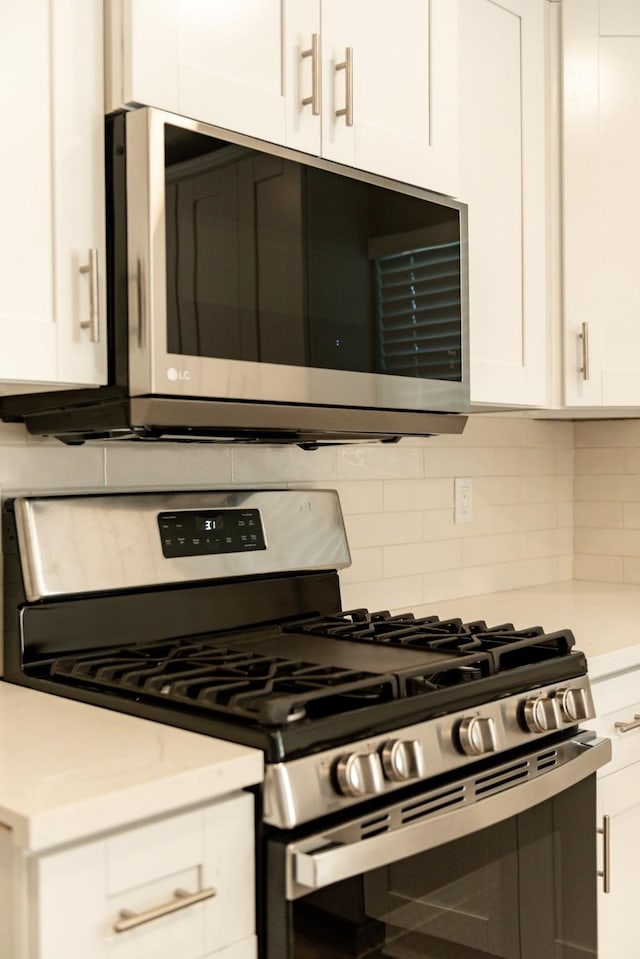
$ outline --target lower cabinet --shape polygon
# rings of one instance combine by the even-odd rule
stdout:
[[[592,684],[598,719],[591,724],[597,733],[612,739],[612,761],[599,771],[598,792],[598,955],[599,959],[639,959],[640,943],[634,921],[637,904],[637,865],[640,858],[640,722],[635,717],[640,715],[640,667],[597,680]]]
[[[11,930],[6,947],[0,944],[0,959],[134,959],[255,959],[258,950],[255,935],[253,798],[248,793],[240,793],[206,806],[154,821],[56,851],[30,856],[14,849],[12,868],[3,867],[9,899],[0,915],[4,930]],[[0,836],[1,848],[5,852],[11,840]]]

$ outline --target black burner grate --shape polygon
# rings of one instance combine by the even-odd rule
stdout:
[[[50,678],[156,703],[162,702],[211,714],[228,715],[264,726],[284,726],[301,720],[340,715],[364,707],[451,690],[451,709],[456,703],[455,688],[482,680],[490,680],[509,671],[568,655],[575,640],[569,630],[546,635],[540,627],[517,631],[510,623],[489,628],[485,622],[463,623],[460,619],[440,620],[435,616],[416,618],[411,614],[392,616],[386,611],[372,613],[358,608],[326,617],[314,616],[293,620],[264,633],[256,627],[234,637],[178,638],[160,642],[152,641],[58,657],[47,665]],[[339,654],[329,663],[324,638],[346,643],[392,647],[397,649],[393,665],[376,669],[366,651],[341,666]],[[300,639],[306,640],[306,655],[298,649]],[[403,649],[414,651],[405,663]]]
[[[55,678],[121,692],[133,692],[150,697],[250,719],[265,725],[280,725],[303,718],[347,711],[361,706],[387,702],[398,697],[398,682],[394,675],[383,675],[306,662],[297,662],[214,645],[210,643],[175,640],[171,642],[138,644],[94,653],[60,657],[50,665],[50,675]]]

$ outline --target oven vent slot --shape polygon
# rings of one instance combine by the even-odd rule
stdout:
[[[552,749],[538,755],[537,760],[537,768],[539,772],[547,769],[552,768],[558,764],[558,754],[556,749]]]
[[[531,772],[529,760],[525,760],[514,763],[494,774],[478,777],[474,784],[476,796],[481,796],[491,792],[503,789],[516,782],[520,781],[529,777]]]
[[[402,824],[411,822],[446,808],[464,803],[466,796],[465,784],[462,784],[453,788],[440,792],[425,799],[402,807],[400,811],[400,820]]]
[[[386,813],[362,822],[360,827],[361,839],[369,838],[382,833],[389,831],[391,824],[390,816]]]

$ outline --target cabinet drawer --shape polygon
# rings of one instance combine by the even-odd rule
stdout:
[[[248,950],[255,930],[254,899],[254,832],[252,796],[242,793],[206,807],[127,830],[117,835],[38,858],[36,866],[36,905],[42,945],[41,959],[81,959],[176,959],[202,959],[223,950],[220,959],[227,959],[226,948],[243,945],[237,957],[252,956]],[[189,895],[209,893],[202,901],[191,900],[182,908],[173,908],[180,900],[178,889]],[[123,910],[132,920],[130,928],[115,931]],[[73,930],[73,947],[70,952],[69,931]],[[237,959],[232,949],[228,959]]]

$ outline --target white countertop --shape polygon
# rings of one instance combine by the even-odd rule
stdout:
[[[589,672],[592,678],[640,664],[640,586],[591,582],[570,581],[488,594],[425,605],[413,611],[418,615],[436,614],[442,618],[457,617],[467,620],[483,619],[489,626],[509,621],[519,628],[535,625],[542,626],[547,633],[569,627],[575,635],[575,648],[584,652],[589,660]]]
[[[263,752],[209,737],[6,683],[0,681],[0,823],[13,830],[16,843],[34,852],[208,800],[261,781],[263,774]]]

